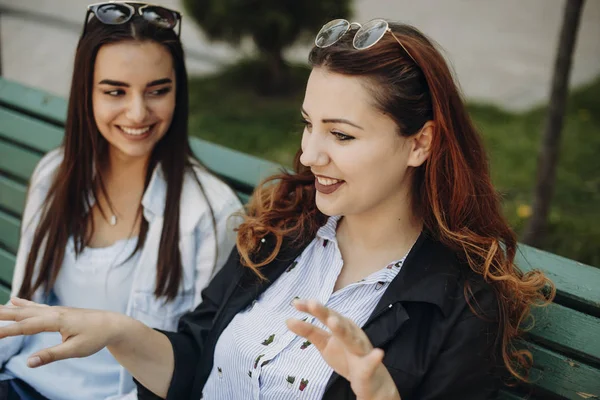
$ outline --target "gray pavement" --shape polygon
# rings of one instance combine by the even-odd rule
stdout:
[[[466,97],[493,103],[510,110],[521,110],[545,102],[548,95],[552,70],[564,4],[564,0],[420,0],[355,0],[355,21],[366,21],[376,16],[411,23],[437,41],[445,50],[446,57],[452,64]],[[68,95],[74,51],[86,5],[93,0],[0,0],[0,8],[5,10],[0,19],[1,56],[4,76],[64,96]],[[188,67],[191,74],[205,74],[252,51],[252,43],[244,42],[238,50],[223,44],[209,42],[189,18],[184,18],[182,38],[188,55]],[[584,8],[574,61],[571,84],[575,86],[589,81],[600,73],[600,0],[588,0]],[[305,61],[308,45],[298,45],[286,52],[290,60]],[[181,10],[180,0],[154,0],[153,2]]]

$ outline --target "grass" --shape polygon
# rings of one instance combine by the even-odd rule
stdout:
[[[295,87],[293,94],[278,99],[256,95],[251,84],[256,71],[252,63],[247,62],[233,66],[213,76],[192,79],[190,83],[190,105],[191,111],[190,132],[202,138],[289,166],[299,145],[301,129],[299,111],[303,96],[303,88],[309,72],[305,67],[297,66],[293,68]],[[591,265],[600,266],[600,77],[587,86],[577,89],[570,94],[562,139],[556,184],[546,239],[542,247],[546,250]],[[511,113],[490,105],[473,103],[468,105],[470,113],[481,132],[489,154],[493,181],[503,198],[504,212],[515,230],[521,233],[531,212],[532,189],[535,178],[538,148],[545,114],[545,107],[539,107],[523,113]]]

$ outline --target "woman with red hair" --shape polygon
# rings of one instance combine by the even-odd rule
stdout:
[[[106,346],[138,381],[140,397],[178,399],[298,398],[313,399],[492,399],[509,373],[524,380],[531,356],[513,346],[531,306],[547,302],[553,296],[553,284],[540,272],[522,273],[515,265],[516,237],[501,214],[499,198],[492,185],[482,142],[468,115],[450,71],[441,54],[427,37],[411,26],[374,20],[364,26],[335,19],[321,29],[309,57],[312,68],[300,114],[305,126],[293,173],[277,174],[258,187],[248,207],[248,215],[238,231],[237,249],[203,294],[203,304],[181,319],[177,333],[155,331],[128,317],[104,312],[42,307],[15,298],[13,308],[0,308],[0,319],[19,321],[0,330],[0,337],[55,329],[63,333],[63,345],[37,353],[30,361],[34,367],[68,357],[85,356]]]

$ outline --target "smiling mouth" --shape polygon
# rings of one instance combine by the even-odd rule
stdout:
[[[156,124],[152,124],[141,128],[134,128],[117,125],[118,128],[124,133],[131,136],[142,136],[150,132],[151,130],[155,125]]]
[[[316,176],[316,180],[322,185],[328,186],[333,185],[339,182],[341,182],[341,180],[330,178],[323,177],[319,176]]]
[[[337,179],[319,176],[315,176],[315,188],[321,193],[325,194],[329,194],[334,192],[346,181]]]

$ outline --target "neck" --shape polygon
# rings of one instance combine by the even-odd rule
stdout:
[[[353,247],[360,248],[364,251],[394,251],[399,249],[410,248],[418,237],[423,227],[423,221],[419,218],[415,217],[409,194],[400,199],[395,199],[380,207],[361,214],[344,216],[338,224],[338,237],[345,242],[345,247]]]
[[[134,191],[139,188],[143,188],[146,176],[146,173],[149,161],[149,157],[127,157],[115,151],[110,151],[107,165],[102,172],[105,184],[109,193],[114,193],[121,190],[130,191]]]

